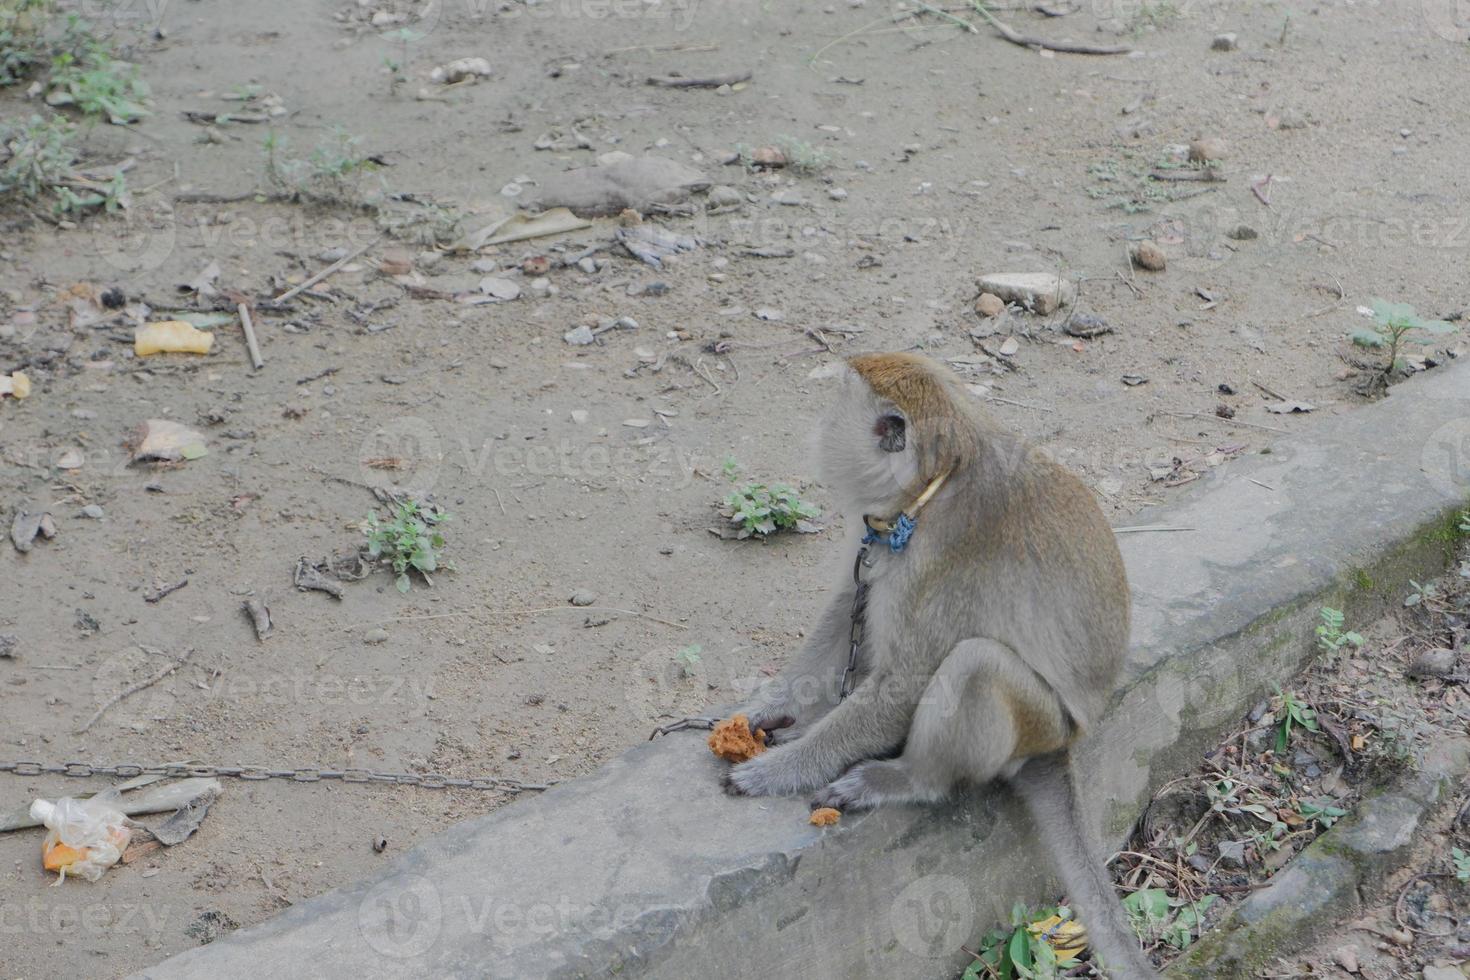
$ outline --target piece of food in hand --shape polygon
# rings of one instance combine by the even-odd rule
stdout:
[[[716,724],[708,739],[708,745],[714,754],[728,762],[737,763],[746,761],[765,751],[766,732],[758,729],[752,734],[746,714],[737,714]]]
[[[840,820],[841,812],[835,808],[827,807],[822,807],[812,810],[809,819],[810,825],[821,827],[835,825]]]

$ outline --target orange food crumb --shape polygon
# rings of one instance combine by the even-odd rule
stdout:
[[[823,807],[812,810],[809,821],[814,826],[822,827],[834,825],[840,820],[841,812],[835,808],[827,807]]]
[[[726,761],[734,763],[744,762],[765,751],[766,732],[758,729],[752,734],[746,714],[738,714],[716,724],[708,739],[708,745],[713,753]]]

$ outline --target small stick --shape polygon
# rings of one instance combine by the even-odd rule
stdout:
[[[983,396],[986,401],[999,403],[1049,413],[1055,410],[1051,407],[1046,405],[1029,403],[1005,398],[1000,396],[988,395]]]
[[[503,516],[507,516],[507,512],[501,496],[496,488],[492,487],[492,492],[496,499]]]
[[[241,321],[250,357],[255,370],[259,370],[263,367],[263,363],[248,306],[244,303],[240,303],[237,308]]]
[[[165,597],[185,587],[189,582],[189,578],[185,577],[173,584],[161,586],[151,591],[144,596],[145,601],[151,604],[156,604]]]
[[[977,34],[978,30],[974,24],[944,10],[919,0],[911,0],[917,7],[925,11],[966,29],[969,33]]]
[[[980,0],[970,0],[970,5],[988,21],[1004,39],[1014,44],[1025,47],[1034,47],[1061,53],[1070,53],[1092,55],[1110,55],[1127,54],[1132,51],[1131,47],[1116,45],[1093,45],[1070,42],[1054,42],[1022,34],[995,18]]]
[[[721,75],[698,77],[687,77],[675,75],[661,76],[649,76],[645,84],[667,88],[717,88],[727,85],[731,86],[752,80],[753,73],[749,70]]]
[[[1251,183],[1251,190],[1254,196],[1266,207],[1271,208],[1271,203],[1265,191],[1269,190],[1272,179],[1272,175],[1267,175],[1263,180]]]
[[[1251,383],[1266,394],[1280,401],[1287,401],[1284,397],[1265,385],[1257,381],[1252,380]]]
[[[381,237],[380,235],[372,241],[333,263],[295,287],[269,301],[273,304],[284,304],[306,289],[316,284],[339,270],[377,244]]]
[[[1286,434],[1290,434],[1289,430],[1264,424],[1251,422],[1239,419],[1223,419],[1211,414],[1188,412],[1165,411],[1161,414],[1177,417],[1202,419],[1229,425],[1239,425]]]
[[[505,616],[536,615],[549,612],[584,611],[596,611],[617,613],[647,619],[657,623],[682,630],[688,630],[687,626],[641,612],[613,607],[591,606],[567,606],[498,610],[490,610],[487,614],[493,616]]]
[[[1248,481],[1264,488],[1275,493],[1275,488],[1261,481],[1247,477]]]
[[[1194,531],[1198,529],[1194,527],[1184,526],[1154,525],[1119,527],[1113,529],[1114,533],[1149,532],[1171,532]]]
[[[1167,170],[1159,169],[1151,170],[1149,174],[1150,178],[1159,181],[1209,182],[1226,182],[1226,177],[1210,167],[1199,170]]]
[[[186,663],[194,653],[194,649],[189,649],[182,658],[171,663],[166,667],[148,679],[132,686],[114,696],[102,705],[97,710],[80,729],[76,730],[73,734],[82,734],[88,731],[97,720],[111,707],[130,696],[152,686],[171,674]]]

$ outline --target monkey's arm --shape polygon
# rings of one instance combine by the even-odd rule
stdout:
[[[817,722],[838,703],[842,679],[850,648],[851,615],[854,587],[850,583],[837,590],[794,659],[781,673],[764,684],[744,710],[753,728],[763,728],[768,731],[805,728]],[[796,733],[790,730],[785,737],[789,738]]]
[[[928,677],[913,680],[888,671],[876,671],[865,678],[848,698],[815,722],[800,739],[779,746],[733,768],[726,776],[727,789],[746,795],[782,795],[813,790],[829,783],[857,762],[890,754],[903,743]]]

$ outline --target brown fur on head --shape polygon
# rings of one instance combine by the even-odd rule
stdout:
[[[912,501],[928,482],[975,456],[979,427],[971,406],[958,389],[958,380],[948,369],[930,358],[908,353],[876,353],[849,358],[850,371],[843,388],[824,421],[818,448],[824,480],[854,509],[885,516]]]

